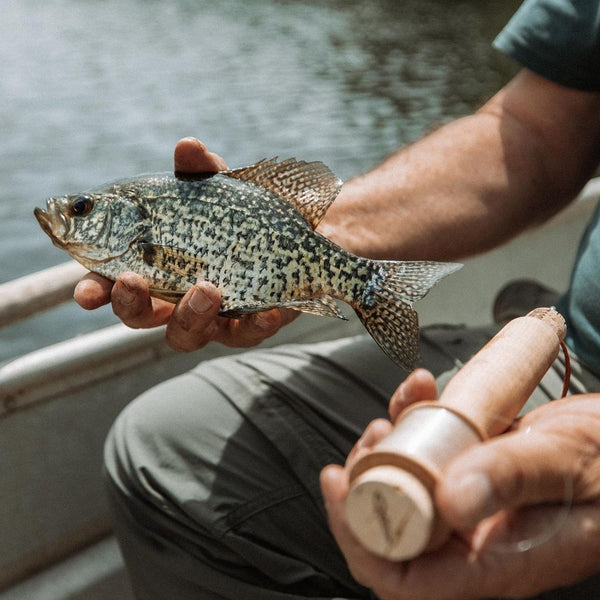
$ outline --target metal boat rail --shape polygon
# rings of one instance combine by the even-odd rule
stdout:
[[[0,536],[0,600],[41,600],[69,598],[130,598],[120,556],[113,540],[101,475],[103,441],[115,417],[126,404],[154,385],[188,370],[202,360],[237,351],[214,344],[198,352],[183,354],[172,351],[164,342],[164,327],[147,330],[135,330],[117,324],[36,350],[0,365]],[[70,262],[0,285],[0,324],[7,326],[70,300],[75,285],[85,270],[75,263]],[[358,332],[362,328],[357,319],[348,324],[336,319],[326,321],[310,315],[289,326],[277,338],[264,342],[264,346],[293,341],[315,341]],[[57,592],[49,596],[48,580]],[[73,596],[73,589],[81,589],[81,595]],[[98,563],[97,556],[103,556],[103,564]]]

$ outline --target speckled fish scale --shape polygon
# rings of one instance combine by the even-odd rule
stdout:
[[[423,297],[437,281],[458,268],[456,264],[431,262],[375,261],[350,254],[314,230],[339,192],[342,183],[320,162],[307,163],[290,159],[281,162],[271,159],[240,169],[196,176],[151,175],[118,182],[84,194],[49,200],[47,211],[36,210],[36,216],[54,242],[91,270],[113,279],[126,270],[134,270],[148,281],[152,295],[175,302],[199,279],[211,280],[222,292],[221,315],[233,317],[274,307],[285,307],[345,319],[333,299],[343,300],[354,308],[369,332],[386,353],[400,365],[410,369],[418,357],[418,320],[411,303]],[[61,237],[58,227],[48,226],[52,214],[67,225]]]

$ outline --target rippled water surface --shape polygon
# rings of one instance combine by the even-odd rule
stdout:
[[[491,49],[490,42],[520,2],[491,0],[418,0],[342,1],[176,0],[159,2],[152,0],[3,0],[0,24],[0,283],[64,261],[67,256],[52,246],[31,214],[50,195],[79,191],[106,181],[143,172],[169,170],[176,140],[187,135],[197,135],[235,167],[274,155],[323,160],[344,180],[374,165],[385,156],[443,122],[472,111],[504,82],[513,69]],[[115,320],[107,309],[90,314],[70,305],[0,332],[0,360]]]

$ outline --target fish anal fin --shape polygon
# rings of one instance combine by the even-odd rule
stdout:
[[[343,320],[348,320],[346,316],[342,313],[333,299],[327,295],[319,298],[298,302],[289,303],[289,307],[300,311],[321,316],[334,317]]]
[[[247,314],[267,310],[274,308],[290,308],[296,310],[321,316],[325,316],[338,318],[342,320],[347,320],[347,317],[342,313],[333,299],[328,296],[323,296],[319,298],[297,301],[276,302],[272,303],[234,304],[226,304],[220,315],[228,317],[238,317]]]
[[[337,196],[342,186],[341,180],[332,173],[326,165],[318,161],[311,162],[299,161],[293,158],[277,162],[277,158],[263,160],[248,167],[219,172],[223,175],[248,182],[270,191],[291,204],[300,212],[313,229],[317,226]]]

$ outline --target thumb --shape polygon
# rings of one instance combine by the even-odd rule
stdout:
[[[222,157],[208,150],[206,146],[198,139],[191,137],[187,137],[180,140],[177,144],[174,151],[174,170],[184,173],[192,173],[218,171],[227,169],[227,165]]]
[[[476,526],[481,520],[503,510],[544,503],[571,501],[576,465],[581,465],[581,457],[576,446],[563,439],[530,429],[508,433],[471,448],[452,461],[445,471],[436,489],[436,499],[443,518],[456,530],[467,530]]]

